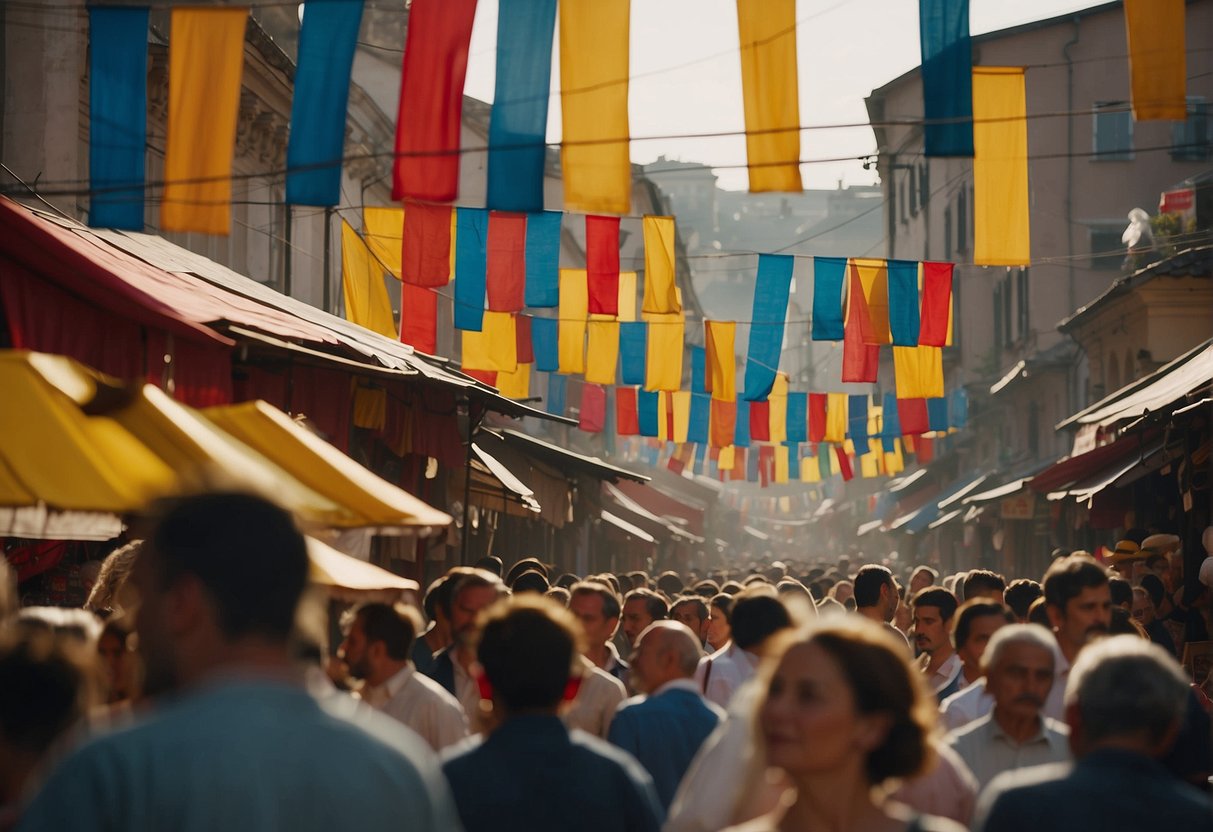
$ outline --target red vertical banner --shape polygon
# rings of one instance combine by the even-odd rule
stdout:
[[[736,425],[736,402],[712,398],[711,402],[710,421],[710,445],[715,448],[727,447],[734,444]]]
[[[486,291],[489,311],[519,312],[524,306],[525,279],[526,216],[522,214],[490,211],[487,241]]]
[[[775,448],[770,445],[766,445],[759,448],[759,462],[758,466],[760,486],[764,488],[768,487],[774,478]]]
[[[750,410],[750,438],[754,441],[766,442],[770,440],[770,408],[769,401],[754,401],[748,403]]]
[[[436,336],[437,332],[437,294],[433,290],[402,282],[401,286],[402,292],[400,312],[400,340],[425,353],[433,355],[437,354]]]
[[[840,473],[845,481],[850,481],[853,477],[853,471],[850,458],[844,449],[842,445],[835,445],[834,450]]]
[[[463,373],[487,385],[496,387],[498,372],[492,371],[469,369],[462,369]]]
[[[819,443],[824,440],[826,428],[828,393],[809,393],[808,436],[810,442]]]
[[[915,436],[929,431],[929,419],[926,399],[920,398],[897,399],[898,417],[902,435]]]
[[[400,200],[406,197],[433,202],[453,202],[458,194],[462,102],[469,44],[477,0],[413,0],[409,9],[397,123],[393,185],[393,199]]]
[[[875,344],[865,343],[865,336],[872,330],[865,297],[857,268],[850,268],[849,274],[846,323],[844,329],[844,346],[841,378],[842,382],[873,383],[877,380],[879,360],[879,347]]]
[[[920,465],[925,465],[929,463],[934,459],[933,446],[933,439],[920,436],[915,438],[914,443],[915,453],[917,460]]]
[[[602,432],[605,422],[605,413],[606,397],[605,390],[602,386],[594,384],[583,384],[581,398],[579,428],[584,431],[592,433]]]
[[[617,315],[619,310],[619,274],[620,270],[619,241],[620,219],[616,217],[598,216],[585,216],[587,274],[589,297],[589,313]]]
[[[639,429],[637,399],[637,388],[628,386],[624,387],[615,387],[616,425],[616,432],[622,436],[630,436],[639,435]]]
[[[954,267],[952,263],[923,262],[923,283],[921,303],[919,345],[944,346],[947,342],[951,304],[951,299]]]
[[[402,239],[402,278],[404,282],[425,287],[436,287],[448,285],[451,277],[451,247],[452,209],[450,205],[433,205],[408,201],[405,206]]]
[[[734,465],[731,471],[729,479],[744,481],[747,479],[747,448],[740,446],[736,446],[734,452]]]
[[[675,435],[675,417],[672,391],[660,391],[659,394],[662,398],[666,428],[663,438],[672,441]]]
[[[534,354],[532,337],[531,316],[519,314],[515,316],[516,351],[518,364],[534,364]]]

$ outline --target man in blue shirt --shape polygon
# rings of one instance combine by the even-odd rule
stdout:
[[[668,809],[680,782],[700,746],[725,716],[722,709],[703,698],[693,678],[702,653],[697,636],[684,624],[671,620],[654,622],[639,635],[632,663],[632,680],[635,687],[648,695],[635,697],[624,702],[617,711],[611,725],[608,740],[636,757],[652,776],[663,808]]]
[[[444,765],[466,832],[565,832],[658,832],[663,815],[649,776],[635,759],[604,741],[580,731],[567,729],[557,714],[562,702],[575,693],[582,666],[583,635],[573,615],[546,597],[525,594],[493,605],[482,619],[476,658],[491,693],[493,727],[485,738],[472,738],[443,752]]]
[[[262,499],[243,494],[215,493],[176,501],[159,510],[131,576],[141,600],[135,621],[149,689],[156,697],[156,708],[145,720],[85,744],[58,767],[22,817],[20,830],[99,830],[199,832],[218,829],[266,832],[305,830],[458,830],[458,820],[434,757],[416,735],[386,717],[367,715],[369,731],[328,712],[304,690],[289,657],[288,643],[309,567],[304,540],[287,513]]]

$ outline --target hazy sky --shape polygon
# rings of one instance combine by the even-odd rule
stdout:
[[[716,172],[723,188],[746,188],[744,137],[740,136],[708,139],[677,138],[641,140],[645,137],[743,130],[743,123],[735,0],[632,0],[630,115],[632,161],[645,164],[659,157],[723,165]],[[797,3],[800,121],[807,126],[867,123],[864,99],[869,93],[920,63],[917,0],[801,0]],[[971,0],[971,31],[974,35],[1097,5],[1093,0]],[[491,102],[494,88],[497,0],[478,0],[465,93]],[[875,149],[872,131],[866,127],[805,130],[801,135],[801,158],[810,160],[861,156]],[[864,171],[858,161],[803,164],[802,172],[806,188],[834,188],[841,179],[845,185],[874,183],[874,172]],[[554,58],[548,141],[560,139],[558,48]]]

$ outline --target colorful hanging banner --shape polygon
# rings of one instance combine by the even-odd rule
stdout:
[[[748,447],[751,442],[751,429],[750,425],[751,415],[751,410],[748,402],[738,402],[735,409],[734,436],[733,445],[740,447]]]
[[[897,398],[897,405],[898,417],[902,434],[912,436],[928,432],[929,426],[928,416],[925,399],[919,398]]]
[[[787,463],[788,467],[787,474],[787,480],[792,481],[799,481],[801,477],[800,452],[799,445],[790,442],[786,447],[787,453]]]
[[[477,0],[413,0],[409,7],[398,112],[392,199],[399,201],[406,198],[435,202],[453,202],[458,194],[461,116],[469,44]]]
[[[927,398],[926,402],[928,418],[928,426],[931,431],[946,433],[949,427],[948,420],[948,399],[943,397],[936,398]]]
[[[918,345],[920,338],[919,263],[913,261],[889,260],[887,276],[888,284],[888,304],[889,324],[892,342],[896,346],[910,347]]]
[[[452,228],[458,225],[458,213],[466,209],[455,211],[448,205],[433,205],[408,201],[405,206],[401,247],[402,277],[404,282],[425,287],[439,287],[447,285],[457,267],[458,255],[458,246],[454,244]]]
[[[558,321],[553,318],[532,317],[531,322],[532,341],[535,369],[542,371],[556,373],[559,368],[558,332]]]
[[[800,471],[800,481],[806,483],[816,483],[822,480],[819,455],[814,454],[806,456],[801,460]]]
[[[759,442],[767,442],[772,441],[770,426],[770,406],[769,401],[762,401],[748,402],[750,433],[750,439]]]
[[[979,265],[1026,266],[1030,264],[1029,181],[1028,176],[1025,75],[1023,67],[994,67],[980,66],[973,70],[974,130],[974,264]]]
[[[404,213],[401,207],[363,207],[363,240],[380,264],[398,280],[402,279],[403,271],[401,238],[404,222]]]
[[[638,435],[640,431],[639,426],[637,404],[637,389],[633,387],[622,387],[616,387],[615,394],[617,433],[622,436]]]
[[[831,443],[841,443],[845,441],[848,425],[848,396],[844,393],[829,393],[826,417],[826,426],[823,441]]]
[[[673,435],[673,410],[671,398],[672,394],[670,391],[663,391],[659,393],[658,417],[659,419],[659,429],[658,438],[664,441],[671,440]]]
[[[841,381],[859,383],[874,383],[877,378],[879,363],[879,346],[865,342],[865,333],[872,331],[866,300],[858,270],[851,268],[848,273],[847,314],[845,326]]]
[[[531,366],[520,362],[513,373],[497,372],[496,385],[501,395],[509,399],[518,400],[529,398],[530,390]]]
[[[483,327],[481,331],[463,331],[462,336],[462,361],[461,365],[464,370],[482,370],[512,373],[517,369],[515,318],[511,313],[486,311],[483,317]]]
[[[808,441],[807,422],[807,404],[808,394],[804,392],[788,392],[786,410],[786,424],[787,442],[802,443]]]
[[[938,347],[926,346],[916,347],[894,347],[893,351],[896,391],[899,399],[942,397],[944,393],[942,349]]]
[[[663,390],[670,391],[679,390],[682,386],[682,372],[683,352],[685,341],[685,322],[681,313],[666,315],[647,315],[648,329],[646,355],[646,370],[645,387],[649,390]]]
[[[675,279],[675,221],[673,217],[646,215],[642,221],[645,249],[645,282],[642,312],[654,314],[671,314],[683,311],[677,291]]]
[[[490,119],[487,185],[487,206],[492,209],[539,213],[544,207],[545,132],[547,124],[551,68],[557,0],[499,0],[498,15],[495,90]]]
[[[843,307],[843,291],[847,262],[846,258],[822,257],[814,257],[814,272],[812,318],[812,341],[842,341],[844,334]]]
[[[551,371],[548,375],[547,400],[546,398],[547,412],[554,415],[563,416],[566,410],[567,398],[567,377]]]
[[[215,8],[177,7],[171,11],[169,61],[169,107],[160,226],[162,231],[195,232],[222,235],[229,234],[232,164],[234,153],[244,55],[244,39],[248,13],[247,7]]]
[[[587,278],[585,270],[560,269],[559,333],[558,337],[560,373],[583,373],[585,368],[584,354],[588,312]]]
[[[1185,0],[1125,0],[1124,6],[1129,56],[1130,80],[1133,115],[1135,121],[1158,120],[1184,121],[1187,117],[1186,73]]]
[[[520,364],[524,363],[529,364],[534,363],[534,356],[532,334],[532,316],[517,314],[515,318],[516,344],[517,359]]]
[[[798,192],[803,190],[799,167],[800,155],[800,132],[796,32],[796,0],[737,0],[747,153],[750,193],[773,191]]]
[[[301,19],[287,150],[286,201],[289,205],[332,206],[339,204],[351,72],[363,8],[362,0],[309,0],[300,7]]]
[[[454,327],[465,330],[480,331],[485,307],[487,260],[487,242],[489,215],[487,210],[471,208],[457,208],[456,213],[456,250],[454,304]],[[409,208],[406,212],[406,225],[408,221]]]
[[[894,393],[885,393],[883,397],[882,411],[883,417],[883,422],[881,434],[882,438],[891,440],[902,435],[897,400]]]
[[[714,399],[732,401],[736,400],[735,336],[736,323],[706,320],[705,325],[706,357],[707,368],[705,382]]]
[[[680,444],[688,442],[688,437],[691,413],[692,394],[688,391],[675,391],[671,394],[672,412],[672,431],[670,437],[673,442]]]
[[[437,294],[429,289],[415,286],[408,283],[401,283],[401,331],[400,340],[427,354],[437,355]]]
[[[619,239],[620,221],[618,217],[586,216],[585,221],[587,274],[588,274],[589,312],[594,314],[618,315],[620,269],[619,264]]]
[[[793,256],[760,254],[759,258],[744,382],[744,399],[751,401],[766,399],[773,385],[780,361],[790,290],[795,261]]]
[[[563,130],[562,165],[565,209],[588,213],[627,214],[631,209],[631,166],[629,152],[628,94],[630,0],[565,0],[560,5],[560,80]]]
[[[974,156],[974,100],[977,96],[972,86],[972,51],[969,22],[969,0],[919,0],[921,59],[921,69],[925,121],[924,132],[925,156]]]
[[[769,406],[768,416],[770,441],[780,443],[787,440],[787,413],[788,381],[787,374],[779,373],[773,386],[768,400]]]
[[[720,472],[730,472],[734,469],[736,460],[735,448],[731,445],[721,446],[717,461],[717,467]]]
[[[619,359],[622,383],[641,385],[645,383],[647,359],[647,324],[643,322],[625,322],[620,324],[620,338]]]
[[[342,281],[346,320],[396,340],[397,332],[390,303],[383,278],[383,270],[352,226],[343,219],[342,224]]]
[[[691,345],[686,348],[690,357],[691,369],[691,391],[695,393],[707,393],[705,376],[706,372],[706,352],[704,347]]]
[[[637,273],[633,271],[621,271],[619,277],[619,293],[617,318],[622,322],[633,322],[637,320],[637,312],[636,308],[637,300]]]
[[[592,314],[588,326],[588,343],[587,347],[585,377],[587,382],[606,385],[615,385],[620,343],[620,323],[614,319],[604,320]]]
[[[828,418],[828,396],[824,393],[809,393],[808,398],[808,440],[813,443],[819,443],[824,441],[826,432],[826,426]]]
[[[524,306],[525,277],[526,216],[522,214],[492,211],[489,216],[487,244],[487,273],[486,284],[488,308],[495,311],[518,312]]]
[[[144,228],[144,189],[147,134],[147,68],[149,9],[93,6],[89,6],[89,151],[90,203],[88,215],[89,226],[142,232]]]
[[[559,286],[558,282],[560,241],[562,213],[557,211],[546,211],[528,215],[527,220],[525,258],[526,276],[525,302],[527,307],[540,308],[553,308],[559,305]]]
[[[867,394],[848,395],[848,436],[857,446],[866,443],[868,436],[868,416],[869,398]]]
[[[710,427],[710,444],[714,447],[724,448],[733,444],[736,428],[736,402],[711,398]]]
[[[773,479],[776,484],[783,484],[789,482],[789,448],[783,444],[774,448],[774,475]]]
[[[687,441],[704,444],[708,443],[710,439],[710,429],[711,398],[705,393],[692,393],[691,398]]]
[[[582,385],[582,392],[579,417],[579,428],[583,431],[591,433],[601,432],[605,424],[606,402],[605,390],[600,385],[586,383]]]
[[[842,447],[836,445],[834,448],[834,455],[837,462],[838,469],[844,481],[850,481],[853,477],[853,471],[850,459]]]
[[[652,437],[658,436],[660,426],[659,401],[661,397],[660,393],[640,390],[637,395],[638,399],[638,410],[639,432],[641,436]]]
[[[952,300],[953,264],[947,263],[925,262],[923,266],[923,282],[921,302],[921,318],[919,344],[931,346],[944,346],[948,340]]]
[[[866,316],[860,319],[865,325],[863,332],[863,343],[868,344],[884,345],[892,342],[889,319],[889,297],[887,264],[885,260],[857,259],[850,260],[852,269],[858,276],[864,297]]]

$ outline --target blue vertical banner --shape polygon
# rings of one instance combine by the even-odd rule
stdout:
[[[847,435],[856,446],[856,454],[862,454],[866,452],[866,444],[868,440],[868,414],[869,398],[867,394],[848,395],[848,430]]]
[[[688,346],[691,363],[691,393],[706,393],[705,379],[706,363],[706,351],[704,347],[696,346]]]
[[[928,398],[926,402],[928,414],[928,424],[931,431],[946,432],[949,426],[949,400],[945,397],[938,398]]]
[[[548,372],[557,372],[559,368],[558,337],[558,320],[554,318],[545,318],[536,316],[531,319],[531,332],[534,361],[536,370]]]
[[[885,441],[885,450],[892,452],[892,441],[901,435],[900,419],[895,394],[886,392],[883,397],[882,412],[882,425],[881,436]]]
[[[925,122],[924,133],[925,155],[929,157],[973,157],[972,92],[972,52],[969,21],[969,0],[919,0],[920,20],[921,67]]]
[[[528,214],[527,219],[525,251],[525,306],[537,308],[556,308],[559,303],[559,256],[562,213],[557,211]]]
[[[546,404],[548,413],[560,416],[565,414],[567,394],[567,377],[552,371],[548,376],[548,392]]]
[[[750,416],[750,407],[748,403],[742,402],[737,402],[735,420],[734,441],[734,445],[740,447],[748,447],[751,443]]]
[[[621,322],[619,326],[620,336],[619,357],[618,361],[622,383],[626,385],[644,385],[646,378],[647,322]]]
[[[490,119],[488,164],[487,207],[491,209],[524,212],[541,212],[544,206],[543,185],[553,40],[557,0],[499,0],[495,89]]]
[[[786,440],[790,445],[807,441],[807,392],[789,392],[787,397],[786,412]]]
[[[456,208],[456,242],[454,308],[454,327],[471,331],[481,331],[486,294],[487,240],[489,213],[486,209]]]
[[[147,65],[149,9],[89,6],[90,26],[90,115],[89,155],[91,200],[88,221],[91,226],[143,231],[147,96]]]
[[[845,258],[823,257],[814,257],[814,271],[811,339],[817,341],[842,341],[844,336],[843,301],[843,288],[847,262]]]
[[[711,399],[709,394],[693,392],[691,396],[691,404],[689,417],[687,442],[698,443],[702,447],[709,442],[709,430]]]
[[[707,474],[707,457],[708,445],[705,441],[696,445],[694,469],[696,474]]]
[[[893,346],[918,346],[920,333],[920,300],[918,286],[918,265],[917,261],[889,260],[887,266],[889,322]]]
[[[308,0],[304,3],[294,84],[287,155],[286,200],[290,205],[333,206],[340,204],[340,188],[351,71],[363,10],[363,0]]]
[[[949,420],[950,426],[959,429],[963,428],[967,425],[968,407],[967,392],[962,388],[955,389],[950,397]]]
[[[743,398],[748,401],[761,401],[767,398],[773,386],[780,362],[785,324],[795,260],[794,256],[761,254],[759,258],[745,372]]]
[[[647,391],[640,389],[637,394],[639,432],[642,437],[657,437],[659,433],[659,397],[661,393],[657,391]]]
[[[801,475],[800,471],[801,453],[800,447],[798,443],[793,441],[788,441],[784,443],[788,449],[788,477],[790,481],[794,482],[799,480]]]

